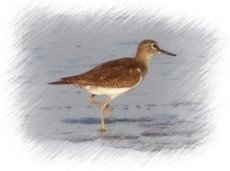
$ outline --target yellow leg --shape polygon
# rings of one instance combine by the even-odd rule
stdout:
[[[97,101],[93,98],[97,95],[92,94],[89,99],[89,101],[91,104],[95,104],[101,106],[105,103],[101,101]],[[109,104],[107,104],[104,109],[105,112],[109,112],[112,116],[113,109]]]
[[[89,97],[89,102],[92,104],[102,105],[102,102],[95,101],[94,98],[96,95],[95,94],[91,94],[90,99]]]
[[[112,115],[113,117],[113,109],[108,103],[105,108],[105,112],[109,113],[110,118]]]
[[[107,131],[107,129],[104,122],[104,112],[106,108],[108,105],[108,103],[112,100],[110,98],[104,102],[100,107],[101,111],[100,110],[101,120],[100,127],[100,131],[103,132]]]

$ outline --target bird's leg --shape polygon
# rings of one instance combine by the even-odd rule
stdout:
[[[109,107],[108,103],[113,99],[110,98],[104,102],[100,107],[101,111],[100,112],[101,117],[100,130],[101,132],[105,132],[107,129],[104,122],[104,112],[106,109],[108,105]]]
[[[90,99],[89,97],[89,101],[91,104],[95,104],[100,106],[104,104],[103,103],[101,100],[100,102],[95,100],[94,98],[96,95],[95,94],[91,94]],[[107,104],[104,110],[106,112],[108,112],[112,114],[113,108],[108,104]]]
[[[112,115],[113,117],[113,107],[110,106],[112,105],[107,104],[105,108],[105,112],[109,113],[110,118]]]
[[[91,94],[90,99],[89,97],[89,102],[92,104],[102,105],[102,102],[95,101],[94,97],[97,96],[95,94]]]

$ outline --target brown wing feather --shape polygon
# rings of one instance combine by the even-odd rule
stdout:
[[[92,85],[90,86],[111,87],[126,87],[133,86],[139,81],[141,76],[142,76],[140,70],[144,73],[145,73],[145,67],[138,62],[132,58],[123,58],[104,63],[90,70],[89,71],[79,75],[62,78],[60,79],[64,81],[68,81],[72,82],[81,86]]]

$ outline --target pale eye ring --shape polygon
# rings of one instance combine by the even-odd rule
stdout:
[[[151,48],[156,49],[157,48],[157,44],[156,43],[152,43],[151,46]]]

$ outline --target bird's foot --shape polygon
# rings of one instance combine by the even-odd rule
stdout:
[[[105,125],[101,125],[101,123],[99,128],[100,132],[102,132],[102,133],[107,131],[108,130],[106,126],[105,128]]]

